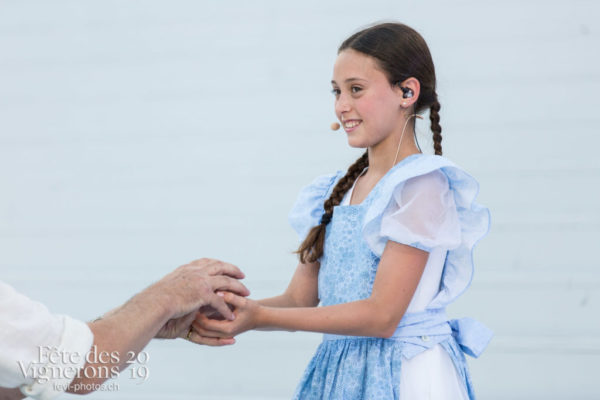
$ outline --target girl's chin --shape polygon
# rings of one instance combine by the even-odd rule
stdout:
[[[348,144],[350,147],[357,148],[365,148],[369,147],[369,143],[356,137],[354,137],[348,136]]]

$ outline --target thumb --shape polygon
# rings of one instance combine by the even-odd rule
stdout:
[[[230,292],[227,292],[223,293],[223,298],[225,302],[235,307],[236,308],[240,308],[244,306],[245,306],[246,299],[244,297],[236,295],[235,293]]]
[[[181,328],[183,329],[184,327],[187,331],[189,329],[193,321],[195,320],[196,316],[196,312],[192,312],[187,315],[183,317],[183,319],[181,323]]]
[[[188,332],[196,316],[196,312],[192,312],[180,318],[178,321],[176,329],[179,337],[185,337],[185,336]]]
[[[208,304],[214,308],[224,317],[229,320],[234,320],[235,316],[234,315],[226,303],[224,299],[225,295],[220,293],[216,294],[213,293],[209,300],[208,299]]]

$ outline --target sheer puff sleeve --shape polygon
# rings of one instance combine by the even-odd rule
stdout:
[[[428,252],[435,247],[441,247],[447,249],[455,249],[460,243],[460,227],[455,202],[446,177],[441,171],[435,170],[426,174],[411,178],[396,187],[392,194],[392,198],[382,217],[380,235],[380,240],[389,240],[415,247]]]
[[[381,257],[387,241],[392,240],[428,251],[438,247],[447,250],[440,287],[440,291],[428,307],[443,307],[455,300],[470,286],[474,271],[473,252],[476,243],[489,232],[490,220],[489,210],[475,201],[479,191],[479,184],[471,175],[444,157],[436,155],[420,155],[392,168],[377,187],[374,199],[366,211],[362,228],[363,237],[371,250],[376,256]]]
[[[299,236],[301,241],[306,237],[311,228],[318,224],[324,212],[324,204],[339,179],[344,176],[343,170],[338,172],[317,177],[312,183],[302,188],[295,203],[290,212],[288,218],[290,224]]]

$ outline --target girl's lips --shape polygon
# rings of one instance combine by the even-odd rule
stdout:
[[[343,127],[346,132],[349,133],[353,131],[359,127],[362,123],[362,121],[358,120],[351,120],[347,121],[344,121]],[[350,128],[346,127],[346,125],[344,125],[348,122],[356,122],[358,123],[354,126]]]

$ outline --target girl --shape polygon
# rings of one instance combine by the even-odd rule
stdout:
[[[225,301],[235,307],[236,321],[219,321],[200,314],[193,325],[193,335],[227,338],[251,329],[274,330],[301,330],[325,333],[324,339],[307,368],[295,395],[295,399],[475,399],[464,353],[478,357],[491,338],[491,331],[473,319],[448,320],[444,309],[469,287],[473,273],[472,251],[476,242],[489,231],[489,211],[475,202],[478,186],[476,180],[442,155],[440,118],[433,61],[424,39],[410,27],[397,23],[385,23],[370,27],[352,35],[339,46],[332,79],[336,114],[346,132],[350,146],[368,149],[347,171],[321,176],[302,190],[290,214],[290,221],[303,240],[298,250],[300,262],[287,290],[281,296],[255,301],[224,292]],[[428,109],[436,155],[422,155],[413,135],[404,135],[407,129],[414,132],[415,116]]]

